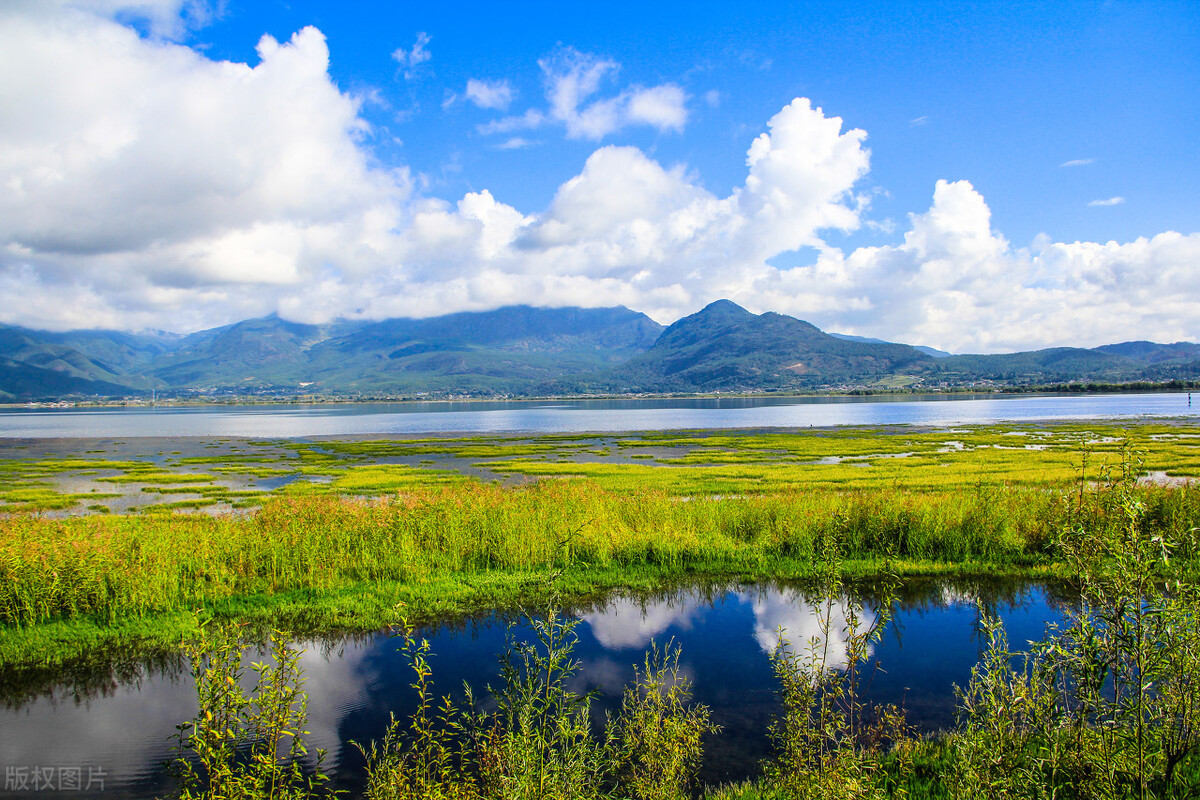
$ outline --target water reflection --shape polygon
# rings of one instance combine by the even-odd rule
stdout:
[[[591,633],[602,646],[609,649],[643,648],[670,628],[685,631],[691,630],[693,621],[700,617],[709,604],[700,597],[683,597],[649,602],[632,598],[619,598],[612,601],[603,609],[584,614],[582,618],[590,628]]]
[[[793,655],[820,654],[822,663],[829,669],[845,669],[848,664],[848,641],[853,634],[869,630],[878,622],[878,613],[867,607],[858,608],[854,624],[849,620],[851,599],[843,598],[832,601],[821,599],[811,599],[800,590],[784,588],[779,590],[739,595],[752,605],[754,616],[754,638],[764,653],[771,654],[782,648],[786,652]]]
[[[616,709],[622,691],[652,641],[662,646],[671,639],[682,648],[681,670],[693,683],[696,701],[708,704],[724,732],[707,743],[702,779],[715,782],[747,777],[768,753],[767,726],[779,709],[768,657],[783,636],[796,647],[815,638],[824,646],[820,614],[829,613],[831,663],[845,667],[845,626],[849,601],[863,604],[862,623],[874,624],[879,601],[869,584],[852,588],[852,596],[824,606],[801,586],[707,586],[620,597],[571,611],[581,620],[576,656],[583,666],[572,688],[597,691],[597,712]],[[161,767],[177,724],[195,714],[194,687],[189,673],[177,659],[163,658],[152,662],[97,665],[97,676],[89,680],[78,671],[55,686],[46,674],[0,674],[0,690],[7,707],[0,711],[0,763],[7,765],[101,764],[109,776],[104,798],[147,796],[169,789]],[[965,684],[982,646],[976,631],[977,600],[1005,619],[1013,643],[1037,638],[1070,600],[1069,592],[1055,585],[993,580],[947,581],[908,581],[902,588],[893,623],[872,651],[883,671],[872,675],[869,696],[877,702],[902,702],[919,729],[930,730],[954,725],[953,684]],[[394,639],[380,634],[300,644],[308,650],[301,658],[309,699],[310,744],[327,749],[338,787],[361,792],[361,756],[349,742],[381,737],[391,712],[404,717],[412,708],[411,672]],[[483,696],[486,684],[496,685],[509,619],[498,615],[422,631],[431,641],[437,693],[457,693],[465,679]],[[515,635],[528,635],[528,628],[516,625]]]

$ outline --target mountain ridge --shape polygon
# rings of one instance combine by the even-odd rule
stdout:
[[[966,386],[1014,386],[1081,381],[1119,382],[1200,378],[1200,343],[1129,341],[1092,348],[1061,347],[1006,354],[951,354],[929,348],[823,331],[808,322],[773,312],[755,314],[728,300],[720,300],[665,327],[641,313],[622,306],[603,308],[508,306],[489,311],[374,321],[339,320],[321,325],[292,322],[272,314],[186,335],[92,330],[50,332],[0,324],[0,399],[12,401],[80,396],[134,396],[156,392],[186,396],[233,395],[363,397],[623,393],[950,388]]]

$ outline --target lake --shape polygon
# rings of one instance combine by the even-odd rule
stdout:
[[[1064,419],[1102,419],[1197,416],[1200,412],[1200,394],[1193,406],[1189,392],[1176,393],[1059,395],[940,395],[912,396],[579,400],[544,401],[333,404],[69,409],[19,409],[0,412],[0,438],[58,438],[223,436],[274,438],[363,435],[406,435],[448,433],[548,433],[707,429],[818,427],[858,425],[913,425],[942,426]]]
[[[616,710],[623,687],[651,644],[673,641],[681,648],[681,671],[693,682],[695,700],[709,705],[722,731],[706,742],[702,779],[713,784],[752,775],[769,751],[766,729],[779,707],[767,654],[779,643],[780,629],[791,643],[821,636],[820,613],[831,617],[830,664],[844,664],[845,599],[825,607],[795,585],[693,585],[641,596],[618,595],[589,607],[576,609],[580,673],[571,686],[578,691],[597,690],[596,710]],[[75,677],[76,687],[31,684],[0,674],[5,706],[0,712],[0,762],[7,767],[75,767],[103,778],[103,792],[67,791],[62,796],[116,798],[149,796],[169,789],[162,766],[177,724],[195,715],[194,685],[184,664],[169,658],[157,664],[127,664],[117,671]],[[877,702],[904,704],[911,722],[924,732],[954,725],[954,684],[965,685],[983,647],[977,626],[980,604],[1003,619],[1013,645],[1041,637],[1048,622],[1060,619],[1071,603],[1064,587],[1020,581],[982,580],[944,582],[917,578],[903,586],[893,621],[872,651],[880,670],[867,670],[868,696]],[[413,708],[412,675],[395,638],[383,633],[308,644],[302,662],[309,697],[309,742],[329,750],[327,763],[338,785],[354,794],[361,790],[362,759],[352,741],[366,742],[384,734],[390,712],[406,716]],[[436,692],[460,694],[465,680],[484,698],[486,684],[496,684],[507,635],[528,636],[527,625],[495,615],[421,631],[430,639]],[[864,618],[874,620],[878,604],[868,589],[854,595],[865,607]],[[0,797],[27,796],[9,790]]]

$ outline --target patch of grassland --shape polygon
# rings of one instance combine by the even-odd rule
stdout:
[[[29,632],[73,620],[104,627],[141,618],[150,637],[162,619],[198,607],[217,609],[254,599],[263,619],[277,613],[279,623],[304,618],[316,625],[370,626],[379,622],[381,612],[371,599],[349,602],[353,596],[407,598],[423,610],[437,605],[425,587],[459,585],[463,606],[518,599],[527,576],[553,568],[578,586],[630,584],[643,575],[803,576],[831,536],[845,549],[848,570],[866,573],[887,564],[906,573],[1055,570],[1054,532],[1078,522],[1101,527],[1123,524],[1124,516],[1101,489],[1050,491],[1041,488],[981,486],[964,490],[810,490],[724,498],[696,496],[684,502],[661,490],[614,491],[589,482],[549,481],[508,489],[457,477],[439,489],[415,485],[388,499],[358,500],[331,496],[327,486],[293,484],[248,516],[173,515],[166,511],[215,503],[219,495],[159,506],[136,516],[97,515],[60,520],[13,514],[0,521],[0,651],[16,659]],[[1144,487],[1137,490],[1147,524],[1183,540],[1200,524],[1200,493],[1183,488]],[[395,485],[426,471],[365,468],[347,471],[345,490]],[[345,606],[336,616],[324,611],[334,596]],[[311,611],[278,605],[299,596]],[[1185,548],[1176,554],[1180,564],[1189,564],[1196,554]]]
[[[1200,448],[1187,429],[1161,425],[1133,426],[1128,432],[1107,426],[1062,425],[1046,431],[1035,427],[993,426],[927,433],[908,431],[866,433],[854,430],[783,433],[713,434],[647,434],[618,441],[621,450],[654,447],[656,454],[633,453],[630,457],[653,464],[609,462],[568,462],[526,458],[494,458],[475,465],[498,473],[550,478],[588,478],[615,492],[648,486],[679,495],[760,493],[825,488],[856,490],[896,487],[929,492],[982,485],[1060,487],[1078,479],[1083,466],[1086,479],[1102,480],[1104,470],[1119,461],[1122,443],[1128,439],[1142,454],[1142,469],[1181,475],[1200,474]]]
[[[333,474],[333,481],[322,486],[329,492],[372,496],[416,489],[467,483],[469,479],[457,472],[449,470],[438,470],[398,465],[365,465],[352,466]]]
[[[0,460],[0,473],[13,474],[28,476],[47,476],[86,470],[134,470],[152,467],[149,463],[133,461],[116,461],[88,459],[39,459],[26,461],[25,460]]]
[[[282,456],[272,456],[249,454],[229,454],[222,456],[191,456],[178,459],[176,463],[183,465],[225,465],[231,462],[238,464],[274,464],[286,459]]]
[[[526,456],[542,454],[553,455],[577,451],[592,446],[593,437],[538,437],[532,441],[517,437],[479,437],[448,439],[337,441],[323,442],[320,446],[328,452],[344,456],[365,457],[374,459],[434,455],[467,458]]]
[[[8,485],[0,493],[0,511],[11,513],[20,513],[65,510],[75,506],[82,501],[111,497],[115,495],[95,493],[61,493],[44,484],[27,484]]]
[[[560,569],[578,587],[628,584],[642,578],[702,574],[746,576],[804,575],[822,542],[832,535],[846,547],[846,569],[868,573],[886,561],[907,573],[1057,569],[1052,534],[1083,517],[1106,526],[1119,516],[1103,500],[1105,481],[1122,468],[1178,475],[1200,475],[1200,428],[1158,423],[1119,427],[1103,424],[976,426],[940,431],[839,429],[786,432],[682,432],[595,436],[500,437],[272,444],[292,455],[247,453],[199,459],[209,473],[199,475],[145,461],[56,458],[0,460],[0,610],[0,650],[15,660],[32,632],[67,623],[125,632],[132,625],[152,638],[161,620],[196,607],[229,609],[254,597],[255,620],[369,627],[380,623],[386,609],[367,597],[409,598],[416,610],[443,608],[425,586],[437,585],[460,609],[519,599],[526,576],[537,569]],[[86,471],[117,472],[95,480],[169,498],[125,516],[94,514],[68,521],[12,513],[105,508],[94,501],[117,495],[56,492],[49,477]],[[1200,527],[1200,494],[1191,488],[1140,487],[1148,523],[1178,534]],[[418,467],[386,460],[417,455],[485,458],[474,465],[497,474],[545,479],[517,489],[485,484],[423,457]],[[272,491],[211,485],[218,475],[272,477],[280,473],[307,476]],[[180,514],[220,503],[260,511],[234,515]],[[1140,454],[1140,464],[1121,455],[1130,446]],[[337,614],[323,608],[340,597]]]
[[[123,475],[96,478],[97,480],[117,484],[139,483],[156,484],[210,483],[216,479],[214,475],[204,474],[176,473],[161,471],[140,470],[127,473]]]
[[[993,485],[1060,486],[1071,482],[1077,475],[1077,458],[1061,453],[1035,459],[989,450],[964,463],[942,458],[875,459],[870,461],[804,465],[773,463],[730,464],[706,466],[681,466],[580,462],[564,463],[523,460],[488,461],[476,465],[499,474],[511,473],[539,477],[586,478],[611,491],[629,491],[647,487],[682,496],[759,494],[821,489],[865,490],[898,487],[913,490],[938,490],[967,489],[980,484]]]
[[[175,501],[167,503],[149,504],[135,509],[138,513],[151,514],[171,513],[176,511],[193,510],[215,505],[221,500],[214,498],[195,498]]]
[[[268,478],[294,474],[298,471],[294,468],[264,467],[244,465],[232,465],[230,466],[215,466],[210,468],[211,472],[227,475],[243,475],[255,478]]]

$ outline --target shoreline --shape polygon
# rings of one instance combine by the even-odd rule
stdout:
[[[47,411],[75,408],[199,408],[233,406],[311,406],[378,405],[389,404],[412,405],[508,403],[651,401],[799,399],[830,398],[848,400],[879,397],[912,398],[994,399],[1003,396],[1069,396],[1143,393],[1200,392],[1200,381],[1167,381],[1163,382],[1132,382],[1124,384],[1051,384],[1027,386],[1011,386],[955,387],[918,391],[899,389],[862,388],[780,392],[768,390],[711,392],[504,396],[454,396],[427,398],[407,396],[352,397],[293,395],[266,398],[258,395],[234,395],[227,398],[162,398],[152,402],[137,398],[73,399],[69,397],[21,402],[0,402],[0,412],[23,410]]]

